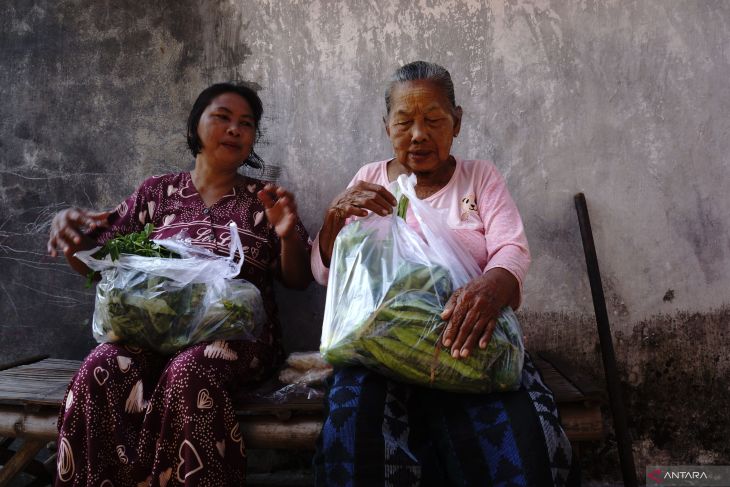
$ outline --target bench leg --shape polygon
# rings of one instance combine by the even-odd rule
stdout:
[[[44,448],[46,442],[42,440],[26,440],[13,456],[0,470],[0,487],[7,487],[14,478],[33,460],[40,450]]]

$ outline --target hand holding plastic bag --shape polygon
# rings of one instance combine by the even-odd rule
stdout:
[[[480,274],[480,269],[470,254],[462,249],[448,228],[444,214],[416,197],[412,179],[400,176],[394,192],[408,200],[426,240],[404,222],[405,208],[401,203],[397,215],[383,218],[374,215],[358,220],[343,228],[336,240],[331,262],[321,346],[321,351],[326,360],[335,365],[361,364],[400,380],[441,389],[463,392],[484,392],[515,389],[519,386],[524,355],[524,347],[519,323],[510,308],[505,308],[499,316],[496,329],[486,350],[475,349],[467,359],[453,359],[439,341],[446,325],[439,316],[452,293]]]
[[[183,239],[153,240],[157,244],[180,255],[180,259],[122,254],[115,261],[108,256],[102,260],[92,257],[99,249],[79,252],[75,255],[92,270],[101,271],[101,281],[97,284],[95,307],[92,326],[94,337],[100,342],[122,342],[167,354],[201,341],[225,339],[255,339],[267,318],[259,290],[246,280],[234,279],[240,272],[244,254],[235,224],[231,224],[231,251],[228,257],[221,257],[204,248],[196,247]],[[241,257],[235,262],[236,250]]]

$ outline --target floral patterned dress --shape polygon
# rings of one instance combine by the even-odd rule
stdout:
[[[246,258],[240,276],[257,286],[261,292],[269,320],[261,336],[255,341],[224,341],[202,342],[179,351],[172,358],[124,344],[101,344],[90,353],[70,384],[59,419],[58,457],[56,486],[209,486],[242,485],[245,475],[245,439],[241,436],[231,400],[231,390],[259,380],[271,372],[281,357],[280,332],[273,292],[273,280],[279,271],[280,240],[267,220],[264,208],[256,196],[266,183],[248,178],[210,207],[206,207],[188,172],[150,177],[109,216],[110,226],[92,237],[101,244],[118,234],[140,231],[148,222],[155,225],[152,238],[169,238],[184,232],[195,244],[227,256],[231,237],[229,223],[236,222]],[[296,226],[298,238],[309,247],[306,231],[300,220]]]

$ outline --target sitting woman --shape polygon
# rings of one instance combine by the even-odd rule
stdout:
[[[366,486],[385,485],[508,485],[541,486],[565,484],[571,462],[571,446],[559,422],[555,400],[527,355],[519,391],[484,394],[458,394],[400,383],[358,366],[336,370],[327,398],[327,417],[318,444],[315,466],[317,484]],[[397,69],[385,94],[385,130],[393,145],[394,158],[364,165],[328,209],[312,253],[312,268],[316,280],[326,286],[335,238],[346,223],[371,212],[385,216],[394,211],[396,200],[386,187],[401,174],[416,174],[416,195],[433,207],[447,210],[449,228],[478,263],[484,273],[453,293],[441,316],[447,323],[442,342],[456,359],[467,357],[476,346],[485,349],[490,339],[499,313],[504,306],[518,307],[530,257],[521,218],[500,174],[489,161],[463,160],[451,154],[452,141],[459,133],[463,110],[455,102],[453,82],[448,71],[438,65],[418,61]],[[410,226],[418,228],[416,218],[405,218]]]
[[[89,270],[73,253],[99,245],[117,235],[140,231],[148,222],[155,225],[151,238],[170,238],[185,230],[194,244],[227,256],[229,251],[230,222],[236,222],[246,258],[240,275],[260,290],[269,320],[256,341],[219,341],[195,343],[169,357],[136,347],[110,343],[101,344],[91,352],[71,382],[59,420],[57,486],[204,486],[243,485],[245,473],[245,449],[232,404],[231,392],[240,385],[255,382],[270,373],[282,356],[280,333],[273,293],[273,277],[279,278],[286,287],[305,288],[311,280],[308,236],[298,216],[294,197],[284,189],[237,173],[242,164],[261,164],[253,150],[263,111],[260,97],[248,87],[230,84],[215,84],[200,93],[188,118],[188,145],[195,158],[194,170],[149,178],[111,213],[70,208],[54,216],[48,248],[52,256],[62,250],[72,267],[85,275]]]

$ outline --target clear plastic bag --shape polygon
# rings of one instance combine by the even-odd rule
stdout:
[[[324,360],[319,352],[316,352],[293,352],[286,359],[285,366],[280,369],[278,376],[280,382],[284,384],[301,384],[311,386],[322,386],[331,375],[332,371],[332,366]]]
[[[202,341],[219,340],[255,339],[267,318],[259,290],[246,280],[234,279],[239,273],[243,264],[244,254],[235,224],[231,224],[231,244],[229,257],[221,257],[206,249],[194,246],[185,237],[153,241],[180,255],[180,259],[142,256],[123,254],[113,261],[109,256],[101,260],[91,257],[99,248],[75,253],[90,269],[101,272],[101,281],[97,284],[92,329],[97,342],[115,342],[120,341],[169,355],[182,348]],[[241,257],[235,262],[236,250]]]
[[[294,410],[319,410],[322,404],[320,399],[325,395],[326,385],[333,373],[332,366],[323,360],[322,355],[318,352],[294,352],[288,356],[285,363],[278,372],[276,378],[272,378],[254,390],[238,396],[242,403],[253,404],[286,404]],[[290,414],[291,410],[277,411],[277,416],[281,413]]]
[[[524,357],[524,346],[519,322],[510,308],[504,308],[497,320],[497,326],[486,350],[475,347],[468,358],[455,360],[441,344],[441,335],[446,325],[439,316],[452,293],[482,272],[468,251],[463,250],[447,227],[445,213],[418,199],[414,189],[415,178],[402,175],[390,190],[400,199],[399,211],[389,217],[380,217],[374,214],[351,223],[342,229],[336,240],[331,263],[320,351],[327,361],[337,366],[361,364],[395,379],[420,385],[458,392],[483,392],[514,390],[519,387]],[[410,205],[423,233],[423,238],[405,223],[403,201]]]

